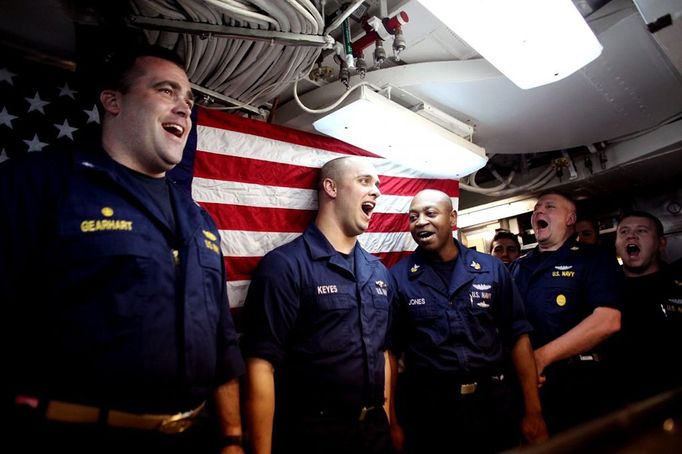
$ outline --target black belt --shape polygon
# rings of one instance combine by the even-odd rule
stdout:
[[[566,359],[562,362],[568,365],[590,363],[594,363],[601,362],[605,359],[602,354],[596,353],[586,353],[578,355],[573,356]]]
[[[295,412],[300,415],[323,418],[327,418],[351,420],[363,421],[371,413],[378,410],[383,411],[383,404],[367,404],[369,405],[355,406],[349,406],[345,405],[339,406],[304,406]]]
[[[459,394],[462,395],[474,394],[479,389],[479,385],[484,383],[497,382],[502,382],[505,378],[503,374],[487,376],[481,379],[474,381],[470,381],[466,383],[459,383],[455,388],[456,390],[458,385],[459,388]]]
[[[442,390],[450,390],[454,389],[456,393],[463,396],[473,394],[480,390],[485,385],[497,382],[503,382],[505,378],[504,374],[480,374],[465,376],[459,375],[437,374],[417,371],[410,374],[407,381],[420,384],[417,386],[434,386]]]
[[[205,402],[191,410],[174,414],[139,414],[107,409],[75,403],[66,402],[57,400],[41,401],[37,397],[19,395],[14,398],[16,406],[24,406],[36,409],[44,407],[44,416],[47,420],[67,423],[100,424],[112,427],[159,431],[165,433],[180,433],[192,426],[197,416],[204,407]]]

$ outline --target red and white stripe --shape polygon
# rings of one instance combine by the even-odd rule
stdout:
[[[360,155],[372,160],[379,174],[382,194],[378,199],[368,230],[358,240],[368,251],[379,256],[388,267],[416,248],[408,230],[407,211],[412,197],[424,188],[440,189],[450,195],[456,209],[459,193],[458,180],[434,179],[366,151],[331,138],[240,117],[224,112],[200,109],[197,122],[197,147],[192,188],[193,198],[211,213],[221,234],[221,245],[225,257],[230,305],[234,308],[243,306],[251,275],[262,256],[269,251],[299,236],[313,218],[317,205],[316,185],[319,168],[330,159],[346,155]],[[414,150],[419,153],[427,150]]]

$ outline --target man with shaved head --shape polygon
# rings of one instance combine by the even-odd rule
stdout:
[[[544,413],[550,433],[555,433],[597,416],[610,409],[609,389],[613,389],[607,378],[603,352],[596,351],[604,340],[620,329],[622,276],[614,256],[597,246],[578,243],[575,239],[576,205],[569,196],[556,190],[540,194],[532,215],[531,220],[538,246],[512,264],[511,272],[526,304],[526,312],[534,330],[530,335],[538,372]]]
[[[458,216],[448,195],[438,190],[423,190],[414,197],[409,208],[409,225],[412,236],[418,247],[414,253],[394,266],[391,271],[398,288],[398,305],[393,332],[394,354],[404,354],[405,364],[404,378],[398,391],[405,406],[403,425],[409,453],[496,452],[513,447],[520,441],[521,432],[530,443],[547,438],[537,390],[537,375],[528,334],[531,328],[525,317],[522,302],[505,265],[494,257],[465,248],[452,237]],[[513,388],[508,375],[511,362],[514,366],[523,395],[524,410],[521,422],[514,403]]]
[[[391,449],[387,410],[389,402],[384,398],[387,361],[388,324],[394,291],[388,271],[377,258],[363,249],[356,239],[367,229],[380,192],[377,172],[367,158],[345,157],[327,162],[320,171],[318,190],[319,209],[315,220],[300,237],[271,251],[262,259],[251,283],[244,308],[245,325],[242,346],[247,363],[247,418],[254,454],[273,453],[345,454],[388,453]]]

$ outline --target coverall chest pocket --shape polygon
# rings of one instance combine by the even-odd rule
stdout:
[[[370,318],[372,322],[371,330],[374,331],[383,333],[387,331],[388,327],[389,302],[387,296],[385,295],[374,294],[372,300],[372,317]]]
[[[417,324],[426,322],[427,324],[432,318],[437,318],[442,311],[435,304],[429,303],[428,304],[424,298],[414,298],[409,300],[407,308],[407,312],[412,320]]]
[[[445,342],[448,337],[448,321],[445,308],[440,306],[428,298],[416,298],[408,298],[407,315],[410,320],[411,329],[414,342],[426,351],[430,351]]]
[[[63,263],[55,268],[53,288],[58,292],[60,300],[65,302],[65,310],[88,314],[93,325],[100,316],[111,317],[113,325],[117,321],[139,316],[145,312],[146,304],[154,295],[154,286],[156,265],[153,257],[147,255],[145,246],[147,242],[143,236],[128,232],[100,232],[95,234],[63,237],[59,247]]]
[[[358,322],[358,317],[356,299],[350,288],[344,288],[340,286],[322,286],[311,289],[310,293],[312,293],[311,304],[304,308],[303,316],[307,319],[305,325],[307,334],[306,338],[307,349],[318,352],[335,352],[345,349],[351,342],[355,333]]]
[[[474,284],[461,301],[461,305],[464,309],[463,314],[466,320],[465,324],[472,342],[481,349],[487,351],[493,348],[497,343],[499,338],[497,325],[494,314],[495,309],[495,290],[493,285],[485,284]]]
[[[196,239],[196,248],[198,256],[199,266],[196,270],[187,270],[190,275],[197,270],[201,275],[197,277],[197,282],[203,283],[204,295],[203,301],[212,324],[217,322],[220,310],[219,305],[225,303],[221,299],[225,282],[225,277],[222,271],[222,264],[223,258],[217,241],[213,241],[202,236]]]

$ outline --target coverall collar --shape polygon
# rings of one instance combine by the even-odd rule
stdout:
[[[475,252],[462,246],[458,241],[453,238],[455,244],[459,251],[449,283],[449,288],[445,288],[441,279],[432,268],[432,262],[420,247],[411,255],[412,261],[408,270],[409,279],[417,279],[423,284],[435,289],[449,297],[454,294],[461,288],[470,284],[478,275],[490,272],[485,263],[478,260]]]

